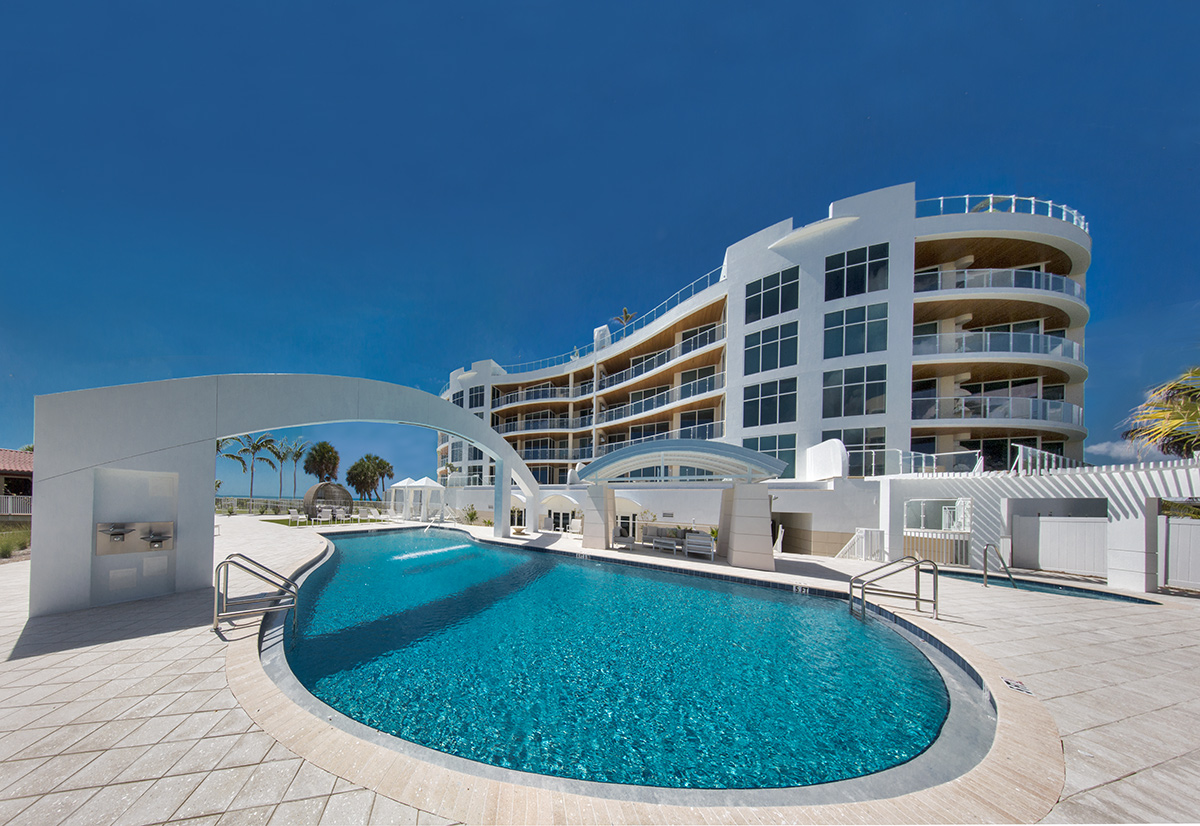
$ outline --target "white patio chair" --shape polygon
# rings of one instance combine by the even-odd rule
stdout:
[[[298,526],[303,523],[309,522],[307,514],[300,514],[296,508],[289,508],[288,512],[289,518],[289,524]]]

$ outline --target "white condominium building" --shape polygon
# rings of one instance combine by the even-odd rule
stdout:
[[[729,246],[720,266],[628,323],[597,326],[590,341],[561,356],[509,367],[485,359],[453,372],[442,396],[473,412],[506,437],[543,484],[565,484],[573,467],[640,440],[671,438],[713,439],[748,447],[788,462],[788,477],[806,447],[839,438],[850,452],[850,476],[874,476],[932,462],[942,469],[961,467],[967,450],[980,453],[988,470],[1008,467],[1019,444],[1083,460],[1084,332],[1089,313],[1084,297],[1091,242],[1083,215],[1058,203],[1022,196],[958,196],[916,200],[914,184],[904,184],[833,202],[827,217],[795,228],[787,219]],[[490,485],[494,473],[485,455],[442,433],[437,449],[440,474],[452,463],[467,485]],[[649,467],[633,476],[685,479],[701,477],[697,469]]]

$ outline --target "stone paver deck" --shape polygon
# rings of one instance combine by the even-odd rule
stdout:
[[[211,632],[211,591],[202,591],[27,620],[29,561],[0,566],[0,823],[60,824],[245,823],[448,823],[447,815],[469,822],[912,822],[1028,820],[1036,817],[1023,801],[1051,791],[1062,797],[1045,818],[1049,822],[1195,821],[1200,807],[1200,600],[1162,596],[1162,606],[1096,601],[944,581],[941,617],[936,623],[893,605],[894,610],[976,652],[991,670],[1024,681],[1038,699],[1000,692],[1002,730],[1007,726],[1006,706],[1035,722],[1043,714],[1061,733],[1066,775],[1035,745],[996,756],[1025,767],[1019,779],[1001,766],[984,787],[967,780],[912,795],[903,810],[877,803],[776,810],[647,807],[593,798],[554,797],[500,783],[472,803],[460,788],[429,788],[429,773],[414,769],[407,784],[386,783],[387,771],[363,774],[361,761],[332,759],[348,745],[323,728],[307,741],[281,722],[295,710],[272,702],[254,657],[258,621],[244,621],[219,637]],[[217,557],[241,551],[287,573],[321,550],[324,542],[313,529],[284,528],[250,517],[218,517]],[[858,563],[786,559],[775,579],[828,586],[860,568]],[[552,536],[533,541],[578,549],[577,540]],[[711,564],[646,555],[666,564],[701,567]],[[980,798],[972,810],[961,806],[974,795]]]

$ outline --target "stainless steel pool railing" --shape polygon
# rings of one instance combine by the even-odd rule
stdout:
[[[983,557],[983,583],[984,587],[988,587],[988,548],[992,549],[1004,572],[1010,581],[1014,590],[1019,589],[1014,579],[1012,576],[1008,566],[1004,561],[995,543],[986,543],[984,548]]]
[[[217,565],[214,574],[214,595],[213,630],[217,631],[221,620],[290,609],[295,606],[298,587],[293,581],[243,554],[237,553],[230,555]],[[239,597],[229,597],[229,573],[231,568],[238,569],[275,589],[271,592]]]
[[[907,556],[900,559],[891,561],[852,578],[849,585],[849,609],[853,616],[855,612],[855,587],[858,586],[859,594],[860,617],[866,619],[866,596],[868,592],[878,596],[887,596],[913,599],[916,609],[920,612],[922,603],[932,603],[932,619],[938,619],[938,566],[934,562],[911,556]],[[908,570],[913,570],[915,574],[913,591],[895,590],[884,588],[874,584],[882,580]],[[932,597],[921,597],[921,574],[923,570],[932,574]]]

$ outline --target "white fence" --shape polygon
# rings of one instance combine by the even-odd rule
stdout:
[[[1167,521],[1166,560],[1166,584],[1177,587],[1200,590],[1200,520],[1170,518]]]
[[[856,528],[854,537],[836,554],[835,558],[882,562],[886,562],[886,555],[884,543],[885,530],[861,528]]]
[[[32,512],[32,496],[5,495],[0,497],[0,516],[30,516]]]

